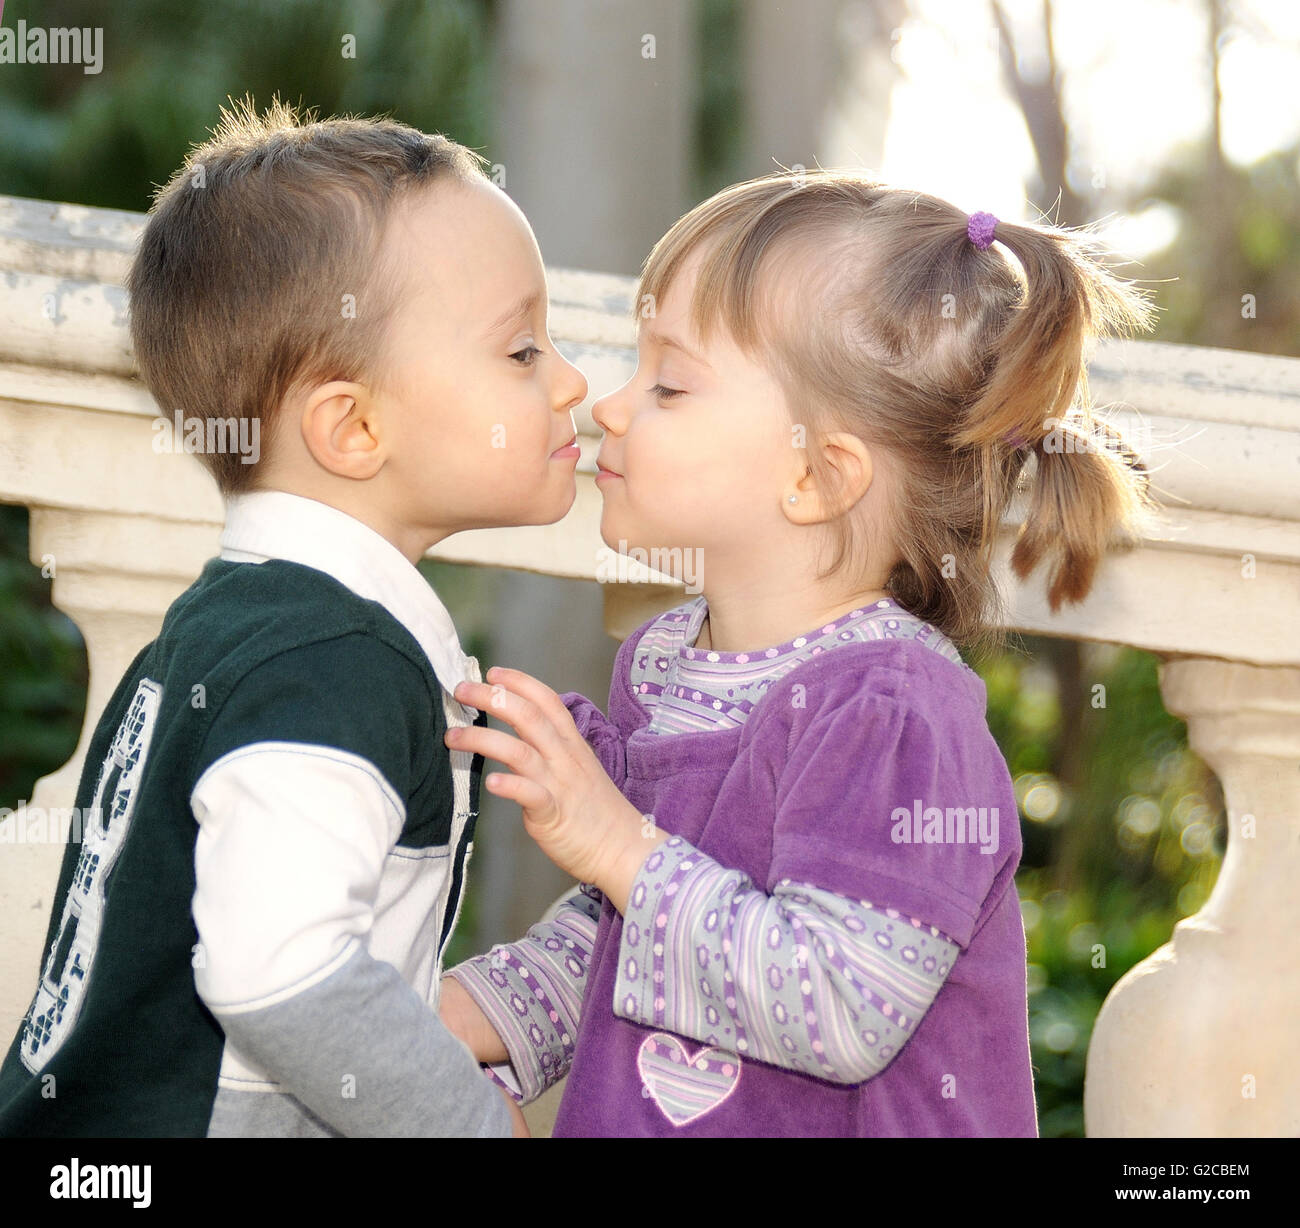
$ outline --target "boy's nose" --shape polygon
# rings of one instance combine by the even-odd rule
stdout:
[[[589,386],[586,377],[577,367],[566,359],[563,359],[564,367],[558,385],[558,389],[563,408],[576,408],[588,396]]]

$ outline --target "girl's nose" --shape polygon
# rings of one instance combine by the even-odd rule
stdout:
[[[593,403],[591,410],[593,421],[606,433],[618,433],[626,418],[620,407],[620,395],[624,389],[620,388],[602,396]]]

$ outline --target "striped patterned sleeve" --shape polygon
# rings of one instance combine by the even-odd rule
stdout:
[[[881,1072],[904,1045],[941,988],[961,948],[940,930],[892,910],[785,879],[768,895],[741,872],[724,867],[676,835],[649,856],[633,884],[621,937],[613,1008],[619,1016],[644,1025],[661,1028],[774,1065],[842,1084],[860,1083]]]
[[[484,1065],[485,1073],[522,1104],[530,1103],[566,1074],[571,1064],[589,964],[600,917],[602,895],[595,887],[583,884],[561,902],[552,920],[533,925],[519,941],[498,946],[449,970],[484,1012],[501,1039],[509,1056],[509,1062]]]

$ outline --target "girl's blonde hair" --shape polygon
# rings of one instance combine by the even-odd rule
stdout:
[[[772,174],[728,187],[683,216],[653,248],[643,268],[636,302],[659,302],[689,257],[700,256],[690,319],[704,343],[719,323],[782,384],[794,424],[805,427],[806,462],[821,488],[835,493],[835,474],[819,443],[830,431],[849,431],[892,457],[888,529],[897,553],[886,587],[897,602],[962,645],[989,643],[1002,616],[991,574],[991,554],[999,524],[1019,487],[1030,484],[1030,505],[1010,562],[1022,580],[1046,559],[1050,607],[1084,599],[1106,547],[1133,536],[1150,504],[1144,467],[1114,429],[1094,417],[1087,402],[1084,350],[1090,336],[1149,327],[1152,311],[1141,291],[1110,273],[1086,232],[998,222],[993,246],[981,251],[967,236],[967,214],[932,196],[878,184],[847,172],[820,171]],[[859,522],[861,502],[830,522],[835,556],[820,578],[841,571],[860,587],[869,540]],[[1031,484],[1023,472],[1031,454],[1036,462]]]

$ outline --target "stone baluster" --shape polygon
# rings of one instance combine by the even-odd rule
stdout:
[[[1088,1054],[1085,1117],[1088,1136],[1173,1137],[1267,1137],[1300,1135],[1300,817],[1300,670],[1188,657],[1166,662],[1159,675],[1167,710],[1187,720],[1189,744],[1214,769],[1223,786],[1227,810],[1227,850],[1213,892],[1199,912],[1177,923],[1171,940],[1133,968],[1115,985],[1096,1021]]]

